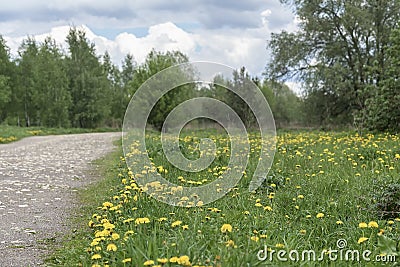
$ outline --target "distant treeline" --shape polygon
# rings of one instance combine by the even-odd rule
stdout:
[[[112,63],[110,56],[107,52],[101,56],[97,56],[95,45],[86,38],[85,32],[72,27],[67,37],[68,50],[64,52],[56,42],[49,37],[43,42],[39,42],[28,36],[20,45],[17,58],[11,58],[10,51],[4,39],[0,36],[0,124],[27,126],[66,127],[91,128],[106,126],[121,127],[126,108],[132,96],[142,83],[159,71],[173,65],[190,61],[187,56],[177,51],[172,51],[164,53],[151,51],[143,64],[138,65],[131,54],[126,55],[120,67]],[[251,77],[243,67],[236,74],[238,81],[245,78],[253,80],[259,87],[268,100],[278,126],[296,125],[305,123],[303,100],[298,97],[285,85],[276,82],[262,81],[257,77]],[[209,90],[197,90],[188,87],[175,89],[160,100],[150,114],[149,123],[154,127],[160,129],[163,121],[168,113],[178,104],[184,100],[195,96],[204,95],[222,100],[235,109],[245,121],[248,116],[244,102],[233,96],[230,91],[210,87]]]

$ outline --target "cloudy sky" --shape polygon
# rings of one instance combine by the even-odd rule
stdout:
[[[187,1],[167,0],[116,0],[112,1],[94,0],[76,0],[72,1],[64,0],[30,0],[8,1],[0,0],[0,34],[4,36],[14,55],[22,39],[28,35],[33,36],[40,42],[49,34],[59,43],[65,45],[65,38],[70,26],[81,27],[85,29],[88,39],[96,44],[97,51],[100,55],[107,50],[111,55],[114,62],[118,64],[128,52],[133,54],[138,64],[142,62],[149,51],[153,48],[159,51],[174,50],[179,50],[188,55],[191,60],[212,61],[229,65],[235,68],[245,66],[252,75],[260,75],[264,70],[269,54],[265,48],[271,32],[278,32],[284,29],[288,31],[294,31],[296,27],[295,19],[288,7],[280,4],[279,0],[253,0],[241,1],[195,0]]]

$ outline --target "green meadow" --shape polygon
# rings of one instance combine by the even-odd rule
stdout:
[[[163,203],[148,195],[137,183],[146,173],[157,172],[179,187],[200,186],[221,178],[229,161],[229,138],[224,132],[210,131],[194,131],[180,134],[180,146],[183,154],[193,159],[199,156],[198,145],[200,138],[209,137],[216,143],[218,163],[199,173],[181,171],[170,164],[161,150],[160,133],[150,132],[146,135],[148,153],[153,163],[138,174],[128,169],[121,151],[114,155],[114,160],[108,162],[109,191],[102,190],[107,196],[92,205],[90,215],[85,218],[86,229],[83,234],[79,255],[63,256],[75,259],[77,265],[90,266],[313,266],[375,266],[381,264],[394,264],[399,259],[400,220],[399,207],[400,148],[398,135],[382,134],[366,134],[361,136],[354,132],[291,131],[278,133],[275,155],[271,170],[260,188],[250,193],[248,187],[258,159],[261,141],[256,133],[249,135],[251,147],[250,160],[240,182],[221,199],[203,206],[200,200],[192,205],[172,206]],[[139,156],[132,145],[131,159]],[[182,204],[189,198],[182,196]]]

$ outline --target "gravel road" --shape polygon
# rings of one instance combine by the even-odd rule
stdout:
[[[46,247],[46,240],[60,240],[62,233],[68,230],[66,223],[67,217],[74,204],[74,197],[77,189],[84,186],[98,178],[93,173],[93,167],[90,163],[94,160],[103,156],[113,150],[113,140],[117,140],[121,133],[92,133],[86,134],[29,137],[15,143],[0,145],[0,267],[18,266],[19,267],[43,265],[43,257],[49,252]]]

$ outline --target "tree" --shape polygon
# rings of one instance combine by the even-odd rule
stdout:
[[[87,40],[85,32],[75,28],[71,28],[67,37],[67,41],[69,48],[69,54],[67,58],[67,65],[69,84],[69,88],[73,104],[70,110],[70,119],[74,127],[92,128],[101,125],[110,113],[108,81],[103,68],[95,52],[95,46]]]
[[[34,103],[36,108],[38,124],[49,127],[66,127],[70,126],[69,116],[68,112],[71,105],[71,97],[68,88],[68,79],[66,74],[65,63],[62,54],[55,41],[48,37],[40,47],[37,55],[36,64],[38,71],[37,81],[35,82]]]
[[[272,34],[269,46],[272,51],[272,59],[268,65],[268,76],[272,79],[297,79],[303,82],[313,98],[317,96],[329,96],[336,101],[327,102],[326,112],[331,118],[340,117],[347,121],[366,108],[366,100],[371,97],[371,89],[375,86],[379,87],[386,74],[388,63],[387,49],[391,31],[398,23],[400,16],[400,2],[396,0],[313,0],[280,0],[284,3],[291,5],[299,19],[299,30],[293,33],[283,32],[276,34]],[[314,93],[318,90],[322,93]]]
[[[188,62],[188,57],[181,53],[182,52],[175,51],[163,53],[152,50],[148,55],[144,63],[136,68],[133,76],[133,80],[129,83],[129,95],[133,95],[145,81],[160,71],[177,64]],[[190,84],[177,87],[165,94],[156,104],[150,113],[148,123],[157,129],[161,131],[163,123],[170,112],[175,106],[184,101],[190,99],[194,92],[194,85]],[[179,77],[185,77],[188,73],[176,72],[174,77],[168,77],[168,79],[179,79]],[[161,87],[164,81],[159,81]]]
[[[29,37],[23,41],[18,52],[20,57],[17,63],[17,84],[13,91],[13,103],[17,108],[18,125],[21,117],[23,117],[25,126],[29,127],[31,124],[35,124],[35,120],[37,119],[37,107],[34,102],[34,98],[38,99],[40,97],[33,94],[37,94],[36,88],[36,84],[39,79],[38,66],[36,62],[38,55],[39,47],[35,39]]]
[[[110,56],[107,51],[103,57],[103,65],[104,71],[109,83],[110,105],[111,125],[115,127],[122,127],[122,123],[126,109],[130,99],[128,91],[128,84],[132,81],[135,68],[136,64],[133,59],[133,56],[128,54],[124,59],[122,63],[122,71],[116,65],[112,63]]]
[[[298,124],[303,122],[304,120],[302,109],[302,103],[300,98],[286,85],[282,83],[278,83],[275,81],[264,81],[262,88],[262,92],[267,93],[266,98],[270,105],[271,110],[274,116],[275,123],[278,128],[289,126],[293,124]],[[273,96],[269,96],[268,93],[272,95]]]
[[[7,116],[7,104],[10,102],[11,98],[12,79],[15,71],[14,66],[10,59],[9,49],[7,46],[5,41],[0,34],[0,124]]]
[[[377,87],[368,100],[364,114],[367,127],[372,130],[381,130],[379,131],[388,130],[394,132],[400,132],[400,110],[399,106],[400,102],[400,57],[399,53],[400,49],[400,27],[392,32],[390,40],[390,44],[387,50],[388,64],[385,76],[380,83],[381,86]]]

